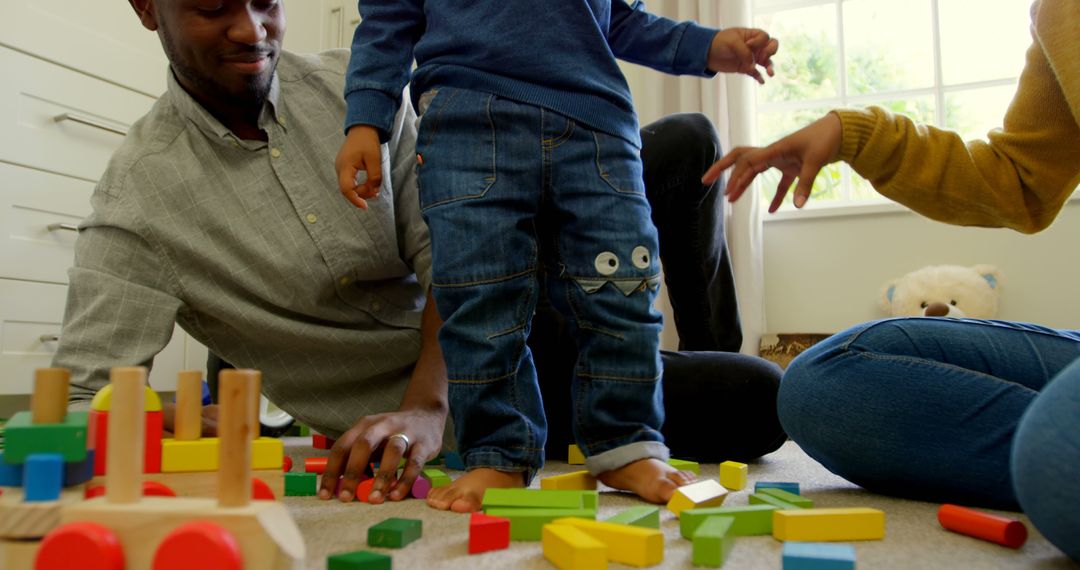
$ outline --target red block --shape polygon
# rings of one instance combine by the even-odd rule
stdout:
[[[972,509],[950,504],[944,504],[939,508],[938,517],[939,523],[945,528],[951,531],[967,535],[1013,548],[1020,548],[1026,541],[1028,534],[1026,526],[1020,521],[982,512]]]
[[[283,456],[283,472],[290,472],[292,468],[293,464],[293,460],[288,456]]]
[[[88,433],[92,434],[92,438],[88,438],[88,441],[93,441],[89,448],[95,449],[94,462],[94,475],[99,476],[104,475],[106,469],[108,418],[108,413],[96,410],[90,410],[88,420]]]
[[[144,427],[144,473],[160,473],[162,448],[161,443],[163,432],[163,411],[145,412]],[[93,435],[88,440],[88,449],[95,449],[94,460],[94,476],[106,475],[108,426],[108,412],[96,410],[90,410],[88,421],[88,434]]]
[[[163,411],[145,412],[144,469],[144,473],[161,473],[161,468],[162,445],[163,429]]]
[[[336,440],[329,438],[324,435],[316,433],[312,433],[312,447],[316,449],[321,449],[328,450],[332,448]]]
[[[328,461],[328,457],[310,457],[304,459],[305,468],[305,472],[310,473],[315,473],[320,474],[324,473]]]
[[[469,526],[469,539],[468,552],[472,554],[489,551],[509,548],[510,538],[510,520],[506,518],[490,516],[475,511],[471,516]]]

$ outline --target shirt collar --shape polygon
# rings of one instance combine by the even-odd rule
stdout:
[[[244,140],[237,137],[187,92],[176,78],[170,66],[167,78],[167,91],[174,105],[181,115],[191,122],[211,139],[230,146],[240,146],[253,150],[266,147],[266,142]],[[269,133],[271,124],[278,122],[278,112],[280,93],[279,74],[275,70],[266,100],[260,114],[258,125],[265,131]]]

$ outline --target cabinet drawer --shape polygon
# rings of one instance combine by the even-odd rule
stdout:
[[[52,174],[0,162],[0,277],[63,284],[67,284],[67,270],[72,264],[77,233],[74,228],[91,210],[89,201],[94,185],[88,181]]]
[[[34,372],[37,368],[49,367],[56,348],[64,311],[67,286],[0,279],[0,395],[31,394]],[[160,391],[175,390],[176,372],[183,368],[185,344],[188,336],[177,327],[169,344],[155,359],[150,381],[151,386]]]
[[[119,146],[128,127],[148,111],[154,102],[153,98],[113,85],[6,48],[0,48],[0,101],[0,160],[93,181],[98,180],[113,153]]]

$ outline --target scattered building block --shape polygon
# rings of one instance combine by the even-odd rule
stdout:
[[[333,555],[327,558],[327,570],[391,570],[392,566],[392,558],[387,555],[379,553],[367,551],[356,551],[352,552]]]
[[[9,463],[4,460],[4,453],[0,449],[0,486],[13,487],[22,487],[23,468],[21,464]]]
[[[731,490],[741,490],[745,488],[747,483],[748,467],[746,464],[733,461],[725,461],[719,465],[719,473],[720,483],[725,487]]]
[[[734,544],[734,535],[730,531],[734,521],[733,517],[719,516],[713,516],[707,518],[695,531],[692,538],[692,561],[694,566],[722,567]]]
[[[1028,534],[1027,528],[1021,521],[991,514],[951,504],[944,504],[939,508],[938,515],[939,523],[945,528],[951,531],[988,541],[1012,548],[1020,548],[1026,542]]]
[[[410,492],[411,496],[418,499],[425,499],[428,495],[432,486],[431,482],[427,479],[422,477],[418,477],[414,481],[411,487]]]
[[[606,520],[606,522],[620,524],[625,524],[645,528],[660,529],[660,523],[659,508],[654,506],[643,505],[625,509],[614,516]]]
[[[597,490],[597,479],[587,471],[578,471],[570,473],[546,477],[540,480],[540,489],[545,490]]]
[[[707,479],[679,487],[675,491],[668,503],[667,508],[678,517],[682,511],[695,508],[715,507],[723,503],[728,493],[726,489],[716,481],[711,479]]]
[[[427,468],[422,470],[421,477],[426,479],[431,483],[431,487],[435,488],[450,484],[451,480],[449,476],[446,473],[439,469],[433,468]]]
[[[777,510],[774,505],[763,505],[735,506],[684,510],[679,520],[680,526],[680,533],[682,537],[691,540],[696,529],[710,516],[729,516],[733,518],[733,523],[728,532],[734,536],[751,536],[772,534],[773,528],[773,512]]]
[[[856,566],[855,548],[850,545],[807,542],[785,542],[782,551],[782,570],[855,570]]]
[[[606,545],[609,561],[636,566],[650,566],[662,563],[664,554],[664,534],[659,530],[577,518],[566,518],[553,521],[552,525],[566,525],[575,527]]]
[[[64,463],[60,454],[51,453],[29,455],[23,465],[24,471],[24,501],[31,502],[54,501],[59,499],[61,489],[63,485]]]
[[[800,491],[799,483],[795,482],[770,482],[760,481],[755,483],[754,492],[759,494],[763,489],[770,488],[776,488],[784,490],[794,494],[798,495]]]
[[[285,496],[313,496],[317,494],[318,484],[318,475],[311,473],[285,473]]]
[[[800,508],[813,508],[813,501],[800,495],[795,494],[779,488],[764,488],[757,494],[769,495]]]
[[[541,540],[543,526],[561,518],[572,518],[595,519],[596,509],[554,509],[501,507],[485,509],[485,514],[510,520],[510,539],[516,541],[536,541]]]
[[[304,459],[304,472],[309,473],[322,474],[325,470],[328,461],[328,457],[309,457]]]
[[[470,515],[468,552],[472,554],[509,548],[511,521],[506,518],[487,515],[479,512],[475,512]]]
[[[752,505],[761,504],[767,504],[775,506],[779,509],[789,509],[802,508],[770,495],[762,493],[753,493],[748,498],[748,503]]]
[[[700,464],[693,461],[670,458],[667,462],[671,466],[681,470],[692,472],[700,476]]]
[[[885,512],[876,509],[866,508],[829,508],[818,509],[774,510],[773,515],[773,537],[779,540],[812,542],[833,541],[881,540],[885,536]]]
[[[389,518],[369,528],[367,537],[368,547],[401,548],[420,538],[422,533],[422,521],[417,519]]]
[[[444,456],[444,464],[447,469],[459,470],[464,471],[466,468],[465,462],[459,452],[453,451],[447,451]]]
[[[585,465],[585,458],[580,448],[575,444],[570,444],[568,448],[568,456],[567,463],[570,465]]]
[[[316,449],[321,449],[328,450],[332,448],[336,440],[329,438],[322,434],[312,433],[312,447]]]
[[[482,505],[485,510],[490,507],[513,507],[559,509],[587,509],[596,510],[598,506],[598,491],[560,490],[546,490],[507,488],[490,488],[485,491],[482,501]]]
[[[88,412],[68,412],[63,423],[51,424],[33,424],[29,410],[16,413],[5,425],[4,453],[3,460],[9,463],[19,464],[24,463],[30,454],[39,453],[59,453],[65,462],[81,461],[86,458],[88,426]]]
[[[293,466],[293,462],[292,458],[287,455],[283,457],[283,464],[282,469],[285,473],[291,471]]]
[[[544,556],[549,561],[557,568],[564,570],[607,570],[607,562],[608,548],[601,542],[577,528],[571,526],[550,524],[544,526],[542,530],[542,544]]]

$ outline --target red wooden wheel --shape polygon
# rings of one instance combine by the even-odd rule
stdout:
[[[143,489],[142,496],[174,497],[178,495],[168,486],[156,481],[145,481],[141,484]]]
[[[275,500],[276,498],[272,490],[267,483],[257,478],[252,478],[253,494],[253,500]]]
[[[152,570],[243,570],[242,556],[239,544],[230,531],[214,523],[202,521],[196,521],[179,526],[167,535],[155,553],[152,565]]]
[[[113,531],[99,524],[87,522],[74,522],[56,528],[45,537],[36,555],[34,566],[35,570],[68,570],[76,568],[83,570],[125,570],[123,550],[118,538]]]

